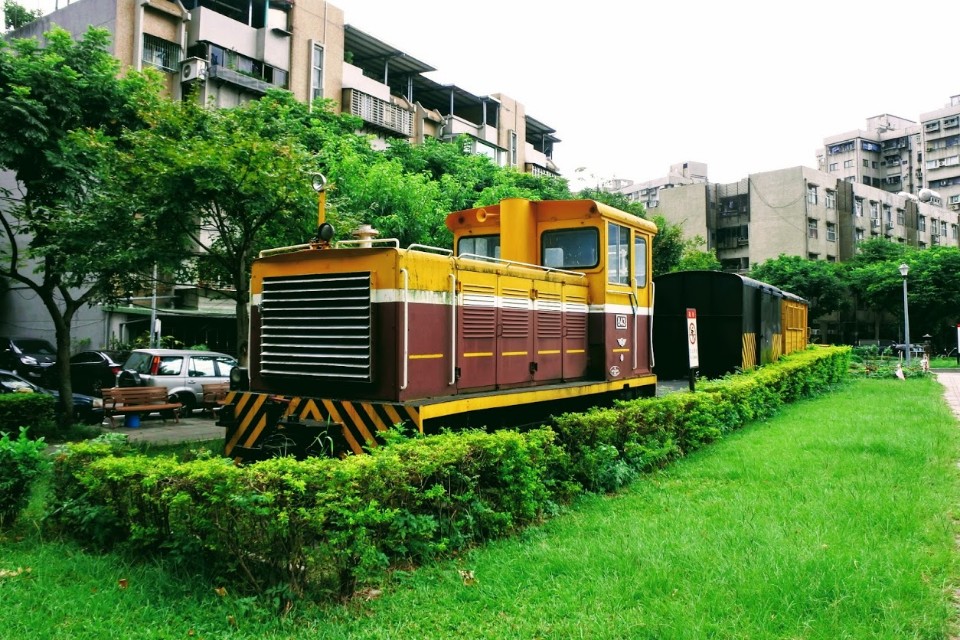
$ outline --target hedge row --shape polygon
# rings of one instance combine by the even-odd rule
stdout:
[[[397,563],[418,562],[510,533],[555,512],[581,490],[613,490],[644,469],[660,465],[752,420],[771,415],[785,402],[822,391],[845,376],[850,350],[842,348],[813,348],[751,373],[701,385],[697,394],[680,393],[557,418],[555,428],[488,433],[472,431],[406,440],[399,438],[367,455],[341,459],[274,459],[239,467],[216,457],[182,463],[130,454],[125,447],[109,439],[66,447],[55,461],[53,522],[85,543],[170,554],[206,565],[217,576],[242,580],[253,590],[293,598],[310,591],[345,594]]]

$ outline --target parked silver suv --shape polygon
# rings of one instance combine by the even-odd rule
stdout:
[[[159,386],[166,387],[171,401],[180,402],[183,406],[181,413],[187,415],[200,404],[202,397],[202,384],[229,382],[230,371],[237,365],[237,360],[229,355],[217,352],[207,351],[162,349],[138,349],[131,352],[123,366],[123,370],[117,374],[117,386]]]

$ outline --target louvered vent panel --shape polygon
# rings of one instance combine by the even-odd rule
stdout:
[[[347,379],[363,381],[371,381],[371,279],[369,273],[345,273],[265,278],[261,303],[262,330],[261,347],[261,373],[267,375]]]
[[[477,339],[492,338],[496,336],[496,299],[494,287],[484,285],[464,283],[462,290],[462,306],[461,310],[462,336],[467,339]]]
[[[588,307],[584,298],[569,296],[565,305],[565,321],[567,329],[567,337],[572,339],[579,338],[585,338],[587,334],[587,319]]]
[[[558,338],[562,336],[562,304],[559,294],[540,291],[539,298],[536,303],[536,308],[538,312],[537,321],[537,338]]]

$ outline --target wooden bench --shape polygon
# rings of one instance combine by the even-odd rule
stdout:
[[[166,387],[115,387],[102,389],[105,416],[110,420],[110,426],[114,427],[114,417],[120,415],[160,412],[171,412],[176,422],[179,422],[179,410],[183,404],[169,402]]]
[[[202,384],[202,397],[200,407],[203,413],[210,412],[214,414],[223,406],[226,396],[229,391],[229,383],[209,383],[207,384]]]

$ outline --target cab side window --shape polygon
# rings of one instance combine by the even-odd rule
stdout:
[[[631,261],[630,228],[608,222],[608,243],[607,252],[608,282],[615,284],[630,284],[630,276],[629,269]]]
[[[647,282],[647,247],[646,238],[642,237],[639,234],[635,236],[634,245],[634,267],[636,286],[641,288],[646,286]]]

